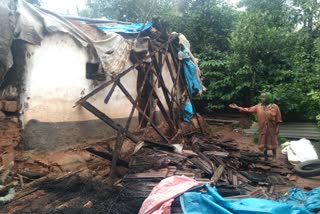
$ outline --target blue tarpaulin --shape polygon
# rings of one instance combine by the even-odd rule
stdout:
[[[196,72],[196,66],[192,60],[191,59],[187,51],[185,50],[183,51],[179,51],[178,56],[182,63],[183,67],[184,74],[185,76],[189,91],[191,95],[194,93],[202,90],[202,86],[200,82],[197,77]]]
[[[306,192],[300,189],[296,188],[290,188],[288,192],[288,195],[280,199],[279,201],[287,203],[294,204],[298,206],[303,207],[307,209],[312,212],[316,213],[316,212],[320,211],[320,187],[316,187],[318,188],[315,188],[310,191]]]
[[[183,70],[186,81],[190,95],[192,96],[193,93],[197,92],[202,90],[202,86],[196,75],[196,66],[192,60],[191,59],[187,51],[185,50],[183,51],[179,51],[178,54],[179,60],[181,60],[183,68]],[[194,113],[192,105],[192,97],[190,97],[190,101],[188,101],[185,105],[183,109],[184,110],[184,114],[183,118],[185,122],[190,122],[190,118],[192,117]]]
[[[264,199],[253,198],[237,199],[225,199],[221,196],[220,196],[215,187],[210,187],[209,183],[199,187],[198,187],[187,192],[180,196],[180,201],[182,209],[184,214],[208,214],[212,213],[217,214],[229,214],[233,213],[238,214],[283,214],[287,213],[294,214],[309,214],[311,213],[307,208],[298,206],[293,203],[288,203],[280,202]]]
[[[130,34],[139,33],[140,31],[144,31],[148,29],[152,26],[153,23],[151,22],[149,22],[144,25],[144,23],[140,23],[124,24],[117,24],[113,26],[97,26],[97,28],[103,31],[121,33],[125,33]],[[143,30],[142,28],[143,26]]]
[[[192,105],[190,101],[188,101],[185,105],[183,111],[184,109],[184,113],[183,118],[185,122],[190,122],[190,118],[192,117],[194,113]]]

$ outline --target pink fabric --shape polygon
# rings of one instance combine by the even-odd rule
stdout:
[[[171,205],[175,198],[190,189],[203,183],[202,182],[198,182],[191,178],[184,176],[171,176],[161,181],[158,185],[154,187],[152,191],[148,197],[143,203],[140,209],[139,214],[170,214]]]

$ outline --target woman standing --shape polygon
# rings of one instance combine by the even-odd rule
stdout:
[[[247,108],[240,107],[235,104],[230,104],[229,107],[240,110],[240,112],[245,112],[256,113],[258,121],[259,133],[259,149],[264,152],[265,160],[268,160],[268,153],[267,155],[268,150],[272,150],[273,156],[273,160],[277,159],[276,158],[276,151],[278,143],[278,137],[280,125],[282,121],[280,109],[277,105],[273,103],[273,97],[271,93],[267,92],[261,94],[261,103],[251,107]]]

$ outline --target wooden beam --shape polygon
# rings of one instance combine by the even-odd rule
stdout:
[[[153,103],[153,106],[150,114],[150,118],[145,128],[145,130],[143,134],[143,137],[141,138],[145,138],[146,132],[147,134],[148,129],[153,121],[154,116],[157,104],[157,100],[155,99]]]
[[[115,87],[118,85],[116,84],[117,80],[112,86],[105,99],[104,102],[106,105],[108,103],[115,89]]]
[[[173,62],[176,69],[177,71],[178,67],[179,62],[177,60],[177,56],[176,58],[177,55],[173,48],[172,44],[169,44],[169,51],[172,57]]]
[[[173,120],[172,103],[168,95],[168,91],[164,84],[164,81],[162,77],[162,65],[159,65],[159,64],[155,56],[155,55],[151,57],[152,62],[155,68],[160,85],[164,96],[168,107],[169,109],[170,118]],[[149,52],[153,52],[154,50],[154,48],[151,42],[149,40]],[[163,54],[159,52],[159,54],[160,54],[162,55]],[[174,129],[175,131],[175,126]]]
[[[114,176],[117,163],[118,159],[119,159],[119,155],[121,151],[121,150],[127,130],[126,129],[124,130],[118,129],[117,136],[117,138],[113,153],[112,158],[111,164],[111,168],[110,175],[112,179]]]
[[[155,87],[157,83],[157,79],[152,85],[151,91],[149,93],[148,98],[146,103],[149,103],[151,99],[153,96],[154,87]],[[144,109],[143,113],[146,114],[146,112],[149,107],[147,104]],[[139,125],[140,128],[142,125],[142,120]]]
[[[173,83],[175,82],[175,77],[174,79],[173,71],[169,58],[168,54],[166,54],[165,59],[169,72]]]
[[[135,101],[134,100],[130,94],[122,84],[119,80],[118,85],[118,86],[127,97],[130,102],[134,105]],[[160,131],[152,122],[151,125],[160,136],[167,142],[169,141]],[[138,111],[140,113],[148,120],[150,120],[150,117],[149,117],[143,112],[139,106],[135,105],[135,107]],[[158,105],[160,101],[158,99]]]
[[[81,104],[81,106],[82,106],[97,117],[107,124],[112,128],[117,131],[120,129],[123,133],[124,132],[124,128],[119,124],[115,123],[112,119],[105,114],[100,111],[88,102],[87,101],[83,101]],[[135,143],[138,143],[139,141],[136,136],[135,136],[131,133],[128,130],[126,133],[126,137],[128,138]]]
[[[112,161],[112,157],[114,157],[110,154],[102,151],[99,151],[92,147],[89,147],[85,149],[87,151],[98,156],[107,160]],[[117,163],[122,166],[127,167],[128,167],[129,163],[127,161],[120,159],[118,159]]]
[[[81,102],[85,101],[97,93],[110,85],[117,80],[119,80],[128,73],[132,70],[139,66],[141,66],[145,61],[153,56],[164,47],[170,43],[175,39],[178,37],[176,36],[172,36],[168,41],[161,45],[158,49],[153,52],[152,52],[143,59],[138,61],[138,62],[126,69],[119,73],[116,77],[109,81],[102,84],[96,88],[80,99],[76,102],[74,107],[78,106]]]

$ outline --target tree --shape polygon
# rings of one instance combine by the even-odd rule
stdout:
[[[105,17],[118,20],[137,22],[144,22],[148,20],[151,20],[153,16],[166,14],[166,11],[172,9],[176,1],[162,0],[106,0],[108,1],[102,0],[87,0],[86,5],[87,3],[87,9],[79,13],[82,15],[93,17]]]
[[[201,102],[205,102],[209,110],[224,109],[227,103],[234,102],[247,106],[256,102],[257,97],[261,91],[270,91],[274,93],[285,117],[300,115],[305,119],[315,118],[320,111],[320,103],[317,99],[320,94],[320,21],[320,5],[319,0],[240,0],[239,7],[244,7],[244,11],[239,11],[227,4],[222,0],[106,0],[87,0],[88,9],[81,13],[93,17],[99,17],[103,16],[119,20],[144,22],[151,19],[155,14],[170,25],[170,30],[183,33],[189,40],[191,44],[191,49],[200,60],[199,66],[203,73],[205,84],[208,90],[200,97]],[[180,47],[175,47],[177,51]]]

